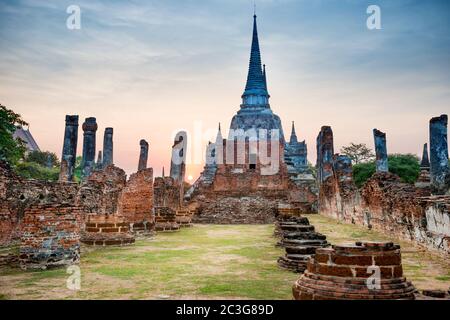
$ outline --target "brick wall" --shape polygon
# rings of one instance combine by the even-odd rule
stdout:
[[[57,266],[74,264],[79,262],[80,254],[80,228],[82,211],[80,208],[63,205],[54,204],[52,205],[36,205],[32,206],[26,210],[21,229],[20,260],[20,264],[23,269],[44,269]]]
[[[153,202],[153,170],[151,168],[147,169],[141,170],[131,175],[119,199],[118,211],[120,215],[124,216],[127,221],[130,222],[132,228],[138,230],[136,229],[152,230],[154,227]]]

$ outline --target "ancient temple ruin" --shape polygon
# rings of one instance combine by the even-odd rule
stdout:
[[[274,114],[269,103],[266,68],[262,66],[256,19],[256,14],[253,21],[253,34],[247,80],[240,108],[231,121],[228,137],[224,139],[220,125],[215,142],[207,145],[206,163],[202,174],[185,196],[189,203],[189,207],[196,212],[195,221],[210,223],[264,223],[273,222],[279,204],[289,204],[298,208],[303,212],[313,212],[317,210],[317,190],[314,178],[307,165],[307,147],[305,142],[299,142],[293,125],[289,143],[285,141],[283,130],[279,116]]]
[[[317,163],[319,192],[319,213],[350,223],[358,224],[402,238],[416,242],[432,249],[450,253],[450,247],[450,197],[441,194],[450,191],[450,184],[448,178],[447,130],[445,116],[431,119],[430,125],[431,181],[429,179],[427,146],[424,147],[420,178],[415,185],[402,182],[399,177],[388,171],[388,162],[386,150],[386,134],[374,129],[374,134],[377,153],[377,171],[359,190],[355,184],[353,178],[352,162],[348,157],[333,153],[333,138],[331,128],[323,127],[317,141],[318,159]]]

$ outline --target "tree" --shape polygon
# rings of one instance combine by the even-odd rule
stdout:
[[[356,165],[361,163],[368,162],[373,160],[375,156],[371,149],[369,148],[364,144],[359,144],[351,143],[350,145],[345,147],[341,148],[341,154],[348,156],[352,161],[352,163]]]
[[[402,182],[413,184],[417,181],[420,172],[420,168],[419,159],[416,155],[408,154],[392,154],[388,156],[389,173],[390,172],[400,177]],[[360,163],[353,166],[353,177],[354,181],[358,188],[362,187],[367,180],[376,172],[376,168],[375,161],[370,161],[372,162]]]
[[[16,164],[19,160],[23,158],[26,149],[23,141],[15,139],[13,136],[13,134],[18,126],[24,126],[28,125],[21,117],[20,115],[0,104],[0,160],[6,161],[11,164]]]
[[[410,154],[393,154],[388,156],[389,171],[399,176],[403,182],[410,183],[415,183],[419,177],[420,171],[420,164],[419,159],[416,155]]]
[[[28,162],[32,162],[37,163],[42,166],[45,167],[49,167],[49,163],[51,167],[56,167],[60,165],[58,158],[55,153],[50,152],[46,151],[47,152],[37,151],[32,151],[25,157],[25,161]]]
[[[59,178],[59,168],[48,168],[41,165],[35,162],[20,162],[14,167],[14,171],[19,175],[27,179],[31,179],[51,181],[57,181]]]
[[[353,178],[354,182],[358,188],[361,188],[364,184],[376,171],[376,169],[375,162],[372,161],[370,162],[355,164],[353,167]]]
[[[82,179],[82,158],[81,156],[77,156],[76,158],[74,172],[74,179],[76,182],[80,182]]]

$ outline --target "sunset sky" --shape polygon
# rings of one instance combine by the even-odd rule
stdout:
[[[198,176],[207,141],[213,139],[220,121],[226,134],[233,115],[238,111],[247,73],[252,31],[253,0],[220,0],[96,1],[90,0],[50,1],[28,0],[14,1],[0,0],[0,102],[23,116],[41,149],[61,155],[65,114],[78,114],[82,123],[86,117],[95,116],[99,125],[97,150],[102,148],[104,127],[114,127],[115,164],[130,173],[137,170],[140,138],[150,142],[149,164],[159,176],[162,166],[169,167],[171,147],[176,130],[186,130],[190,141],[188,175]],[[307,142],[310,162],[315,163],[315,139],[322,125],[331,125],[334,131],[336,151],[351,142],[364,143],[373,148],[372,128],[377,128],[387,133],[388,153],[408,153],[421,154],[422,146],[428,139],[428,122],[430,117],[450,112],[450,1],[426,0],[257,0],[258,29],[263,62],[267,65],[268,85],[272,110],[281,117],[285,134],[289,135],[291,121],[295,121],[298,138]],[[381,7],[381,30],[368,30],[366,26],[367,8],[371,3]],[[66,26],[68,5],[78,5],[81,9],[81,30],[69,30]],[[78,151],[81,155],[82,133],[80,125]]]

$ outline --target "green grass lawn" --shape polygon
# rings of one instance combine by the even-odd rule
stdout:
[[[197,225],[192,228],[183,229],[179,232],[158,234],[155,238],[137,241],[135,245],[130,247],[90,248],[83,247],[81,263],[81,290],[76,292],[66,289],[66,280],[69,275],[62,269],[43,271],[25,272],[18,270],[6,269],[0,270],[0,297],[4,299],[16,298],[21,299],[109,299],[214,299],[221,298],[230,299],[234,298],[251,299],[291,299],[291,287],[298,275],[277,268],[276,260],[284,251],[274,247],[276,240],[272,235],[273,225],[243,226],[227,226]]]
[[[138,240],[134,246],[124,247],[94,248],[83,247],[81,262],[81,290],[75,292],[66,288],[66,280],[69,276],[64,269],[26,272],[16,269],[0,269],[0,299],[197,299],[292,299],[291,287],[299,275],[277,268],[276,260],[284,251],[274,247],[276,240],[272,235],[273,225],[237,225],[232,226],[214,225],[197,225],[192,228],[184,229],[178,232],[157,234],[153,239]],[[450,286],[450,267],[448,259],[419,249],[406,242],[400,242],[404,251],[403,258],[405,274],[419,288],[439,288],[444,289]],[[330,242],[337,243],[358,240],[393,240],[374,232],[357,226],[342,224],[328,218],[316,215],[307,216],[319,231],[327,235]]]

